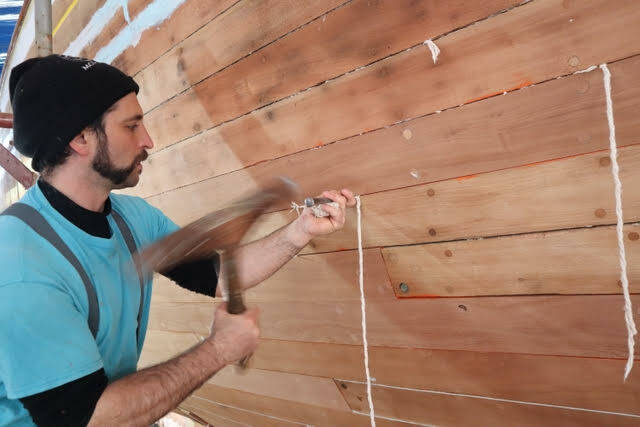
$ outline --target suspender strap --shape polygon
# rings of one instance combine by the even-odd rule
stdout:
[[[70,249],[45,219],[37,210],[30,206],[22,203],[15,203],[7,209],[1,215],[13,216],[21,220],[29,226],[38,234],[55,247],[68,261],[76,270],[80,277],[83,283],[87,294],[89,311],[88,320],[88,325],[92,335],[96,338],[99,326],[100,314],[96,292],[94,287],[85,270],[77,258]]]
[[[93,284],[78,259],[46,220],[35,208],[23,203],[15,203],[0,214],[0,216],[14,216],[24,222],[59,251],[75,269],[81,278],[87,294],[89,311],[88,324],[92,334],[96,339],[99,325],[100,315],[96,291]],[[138,251],[132,232],[120,214],[112,210],[112,214],[117,225],[132,256]],[[141,267],[137,261],[136,266],[140,287],[140,299],[137,323],[136,337],[138,340],[145,295],[144,294],[144,280]]]
[[[137,317],[137,324],[136,337],[139,337],[139,333],[145,297],[144,279],[140,263],[136,259],[134,256],[137,252],[137,247],[132,232],[120,214],[113,210],[112,211],[112,215],[121,233],[132,256],[135,261],[140,287],[140,298],[139,309]]]

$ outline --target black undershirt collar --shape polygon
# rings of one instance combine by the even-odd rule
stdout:
[[[108,197],[102,212],[96,212],[85,209],[77,204],[51,185],[41,178],[37,182],[40,189],[53,208],[55,209],[70,222],[85,232],[95,237],[108,238],[112,237],[112,232],[107,217],[111,212],[111,203]]]

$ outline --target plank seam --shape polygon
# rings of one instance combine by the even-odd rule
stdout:
[[[435,425],[429,424],[420,423],[415,421],[410,421],[402,419],[385,416],[379,415],[375,415],[376,418],[384,419],[385,420],[403,423],[413,425],[428,427],[436,427]],[[363,416],[369,416],[369,414],[370,413],[353,410],[352,409],[352,413],[355,414]]]
[[[427,390],[394,386],[380,384],[376,384],[377,387],[401,390],[418,392],[432,394],[452,396],[494,401],[512,403],[524,405],[548,407],[552,408],[586,412],[634,418],[640,418],[640,414],[634,414],[610,411],[606,411],[584,408],[561,405],[533,402],[499,398],[495,398],[487,396],[474,395],[461,393],[447,392],[436,390]],[[358,384],[366,384],[360,381],[344,380],[337,379],[339,381]]]
[[[584,225],[580,226],[554,229],[530,231],[498,235],[494,235],[472,236],[446,240],[412,243],[393,245],[364,247],[363,250],[381,248],[379,249],[406,247],[427,245],[434,244],[449,243],[479,240],[492,239],[506,237],[524,236],[545,233],[553,233],[557,232],[579,230],[614,226],[616,224],[608,223],[604,224]],[[321,251],[319,252],[305,253],[298,256],[307,256],[334,253],[338,251]],[[624,222],[624,225],[639,226],[640,222],[635,221]],[[348,249],[352,251],[356,249]]]
[[[143,67],[138,71],[136,73],[133,77],[137,77],[141,72],[152,65],[165,55],[175,47],[189,38],[199,31],[204,27],[235,6],[243,0],[237,0],[232,4],[196,29],[182,40],[173,45],[166,50],[160,54],[152,61],[148,64]]]
[[[218,402],[208,399],[199,396],[194,394],[191,397],[202,400],[222,406],[253,414],[258,415],[277,420],[282,421],[290,422],[291,423],[305,426],[307,424],[296,421],[291,420],[270,415],[234,406]],[[225,386],[220,388],[226,388]]]
[[[214,417],[222,419],[242,426],[251,427],[251,424],[244,423],[215,413],[202,408],[198,408],[194,410],[197,410],[198,412],[202,412]],[[199,418],[205,421],[207,426],[212,426],[212,424],[202,418],[190,409],[187,409],[188,413],[190,414],[194,414]]]
[[[499,352],[458,349],[436,348],[415,348],[387,345],[381,346],[377,345],[370,348],[379,348],[405,350],[425,350],[442,351],[497,354],[510,355],[518,355],[553,358],[578,358],[617,361],[622,361],[627,359],[623,357],[611,357],[591,356],[542,354],[532,353]],[[294,342],[312,344],[328,344],[334,346],[339,346],[362,347],[358,344],[332,343],[309,341],[290,340],[274,338],[261,338],[261,340],[279,342]],[[253,368],[256,369],[280,372],[287,372],[278,370],[259,368]],[[317,375],[300,374],[296,372],[296,374],[317,377]],[[332,377],[321,377],[323,378],[336,379]],[[570,297],[574,295],[562,295]],[[163,330],[152,329],[157,331],[161,331]]]
[[[322,147],[313,147],[282,155],[248,164],[241,168],[198,180],[166,190],[151,194],[144,197],[145,200],[179,190],[189,186],[198,184],[244,170],[249,169],[259,164],[282,159],[288,157],[302,153],[328,147],[334,144],[342,142],[352,138],[364,135],[393,127],[400,124],[424,118],[447,111],[454,110],[462,107],[468,105],[494,98],[506,94],[510,94],[531,87],[544,84],[559,79],[569,77],[581,71],[566,74],[540,81],[527,86],[514,88],[501,93],[474,100],[467,103],[450,107],[399,121],[364,132],[343,137],[333,141],[324,143]],[[252,113],[252,111],[236,118],[199,132],[168,145],[150,154],[150,158],[156,154],[210,131],[222,125],[245,116]],[[430,182],[411,184],[406,186],[396,187],[369,193],[361,193],[365,196],[382,192],[404,188],[408,188],[445,181],[453,178],[447,178]],[[531,165],[556,160],[605,151],[609,149],[605,149],[587,153],[585,153],[537,162],[532,163]],[[517,168],[529,165],[525,164],[476,173],[476,175]],[[635,54],[630,56],[611,61],[607,64],[613,64],[636,57],[640,57],[640,54]],[[618,147],[623,148],[640,144],[640,142],[624,145]],[[268,106],[267,106],[254,110],[257,111]]]
[[[255,53],[263,49],[285,37],[307,26],[326,15],[344,6],[353,1],[354,0],[347,0],[347,1],[297,27],[283,35],[253,50],[220,69],[212,73],[193,83],[187,88],[181,91],[145,112],[145,114],[150,112],[156,109],[180,95],[184,93],[194,86],[234,65],[238,62]],[[232,8],[243,0],[239,0],[230,6],[211,20],[200,27],[180,42],[161,54],[152,62],[136,73],[135,77],[162,57],[179,44],[182,43],[191,37],[197,32],[210,23],[215,19]]]
[[[360,70],[387,59],[422,46],[427,42],[423,41],[413,45],[357,67],[340,74],[332,76],[326,79],[294,93],[270,102],[234,118],[219,123],[209,129],[219,126],[242,117],[253,112],[267,107],[273,104],[287,99],[307,91],[313,88]],[[145,114],[151,112],[180,95],[183,94],[193,87],[214,76],[244,59],[249,56],[263,49],[285,37],[311,24],[326,15],[351,3],[353,0],[348,1],[328,11],[273,41],[266,44],[213,73],[197,81],[187,88],[181,91],[145,112]],[[524,0],[523,2],[514,6],[500,10],[487,16],[471,22],[462,26],[457,27],[428,39],[432,42],[453,33],[512,10],[533,0]]]

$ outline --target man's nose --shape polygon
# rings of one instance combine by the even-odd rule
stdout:
[[[141,124],[142,128],[142,137],[140,143],[140,145],[144,148],[148,149],[152,149],[154,146],[153,140],[151,138],[145,126]]]

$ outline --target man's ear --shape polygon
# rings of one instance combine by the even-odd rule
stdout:
[[[69,144],[70,148],[80,156],[85,156],[90,154],[92,149],[90,144],[91,136],[86,129],[72,139]]]

